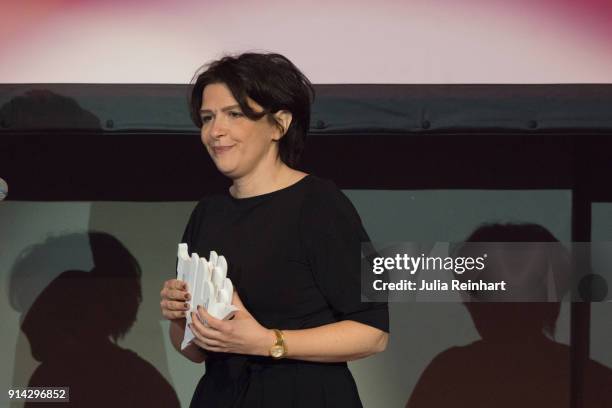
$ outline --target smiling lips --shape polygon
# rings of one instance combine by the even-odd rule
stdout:
[[[233,146],[233,145],[231,146],[213,146],[212,149],[215,155],[219,155],[224,153],[230,150]]]

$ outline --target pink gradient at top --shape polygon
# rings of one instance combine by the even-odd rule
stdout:
[[[35,29],[37,24],[43,24],[49,18],[55,15],[79,9],[95,9],[112,8],[119,12],[137,12],[145,8],[157,8],[158,12],[162,12],[166,9],[176,7],[176,3],[162,0],[131,0],[127,1],[123,0],[20,0],[18,1],[6,1],[2,6],[2,13],[0,16],[0,40],[5,40],[4,35],[16,32],[26,32],[31,29]],[[214,4],[218,2],[210,2]]]
[[[568,30],[577,30],[592,33],[594,41],[600,41],[605,45],[612,49],[612,1],[608,0],[521,0],[514,5],[522,7],[526,12],[531,12],[544,18],[550,18],[557,19],[561,22],[567,25]],[[486,7],[486,2],[482,0],[481,4]]]
[[[142,71],[159,57],[153,54],[138,65],[139,52],[169,51],[165,63],[185,64],[184,73],[193,68],[194,61],[183,56],[196,51],[202,61],[224,52],[255,48],[283,52],[317,73],[316,59],[334,57],[334,49],[338,50],[335,70],[343,59],[349,66],[359,64],[359,52],[378,60],[389,59],[389,68],[421,64],[420,75],[388,74],[392,81],[413,82],[470,82],[474,76],[449,75],[449,66],[459,58],[472,59],[473,70],[485,69],[481,60],[496,58],[495,52],[515,52],[508,59],[488,68],[494,71],[515,60],[533,58],[532,66],[524,65],[515,82],[524,82],[530,70],[534,71],[553,54],[560,68],[566,61],[573,63],[578,60],[591,67],[594,74],[585,71],[585,79],[579,78],[580,65],[573,66],[566,82],[612,82],[612,72],[605,74],[612,61],[612,0],[406,0],[382,0],[375,2],[362,0],[312,1],[248,0],[227,1],[187,0],[178,2],[166,0],[22,0],[5,4],[0,19],[0,61],[16,61],[0,71],[0,82],[69,82],[71,77],[60,73],[72,64],[89,58],[87,47],[90,43],[100,56],[126,57],[133,53],[134,64],[125,67],[126,72]],[[146,82],[185,82],[186,74],[171,73],[171,68],[158,68],[161,74],[145,77]],[[127,74],[123,80],[117,67],[117,73],[101,76],[100,82],[137,82],[138,76]],[[512,68],[508,68],[503,77],[485,74],[483,81],[512,82]],[[410,35],[412,55],[403,55],[401,36]],[[38,62],[53,74],[47,81],[31,66]],[[370,77],[361,81],[359,75],[349,76],[349,82],[372,82]],[[319,81],[314,75],[315,82],[337,82],[334,76],[325,76]],[[95,76],[76,77],[75,81],[96,82]],[[423,24],[410,30],[400,26],[404,16],[405,25]],[[536,44],[527,52],[521,53],[520,48],[531,43]],[[552,80],[563,82],[563,73],[558,73]],[[489,39],[486,32],[490,29],[499,31]],[[380,83],[388,72],[383,68],[380,73]],[[367,44],[368,32],[377,39]],[[353,54],[353,58],[345,59],[342,52]],[[201,48],[193,47],[193,42],[202,42]],[[353,22],[346,15],[362,18]],[[66,59],[66,68],[56,61]],[[21,66],[28,66],[24,73],[19,72]],[[78,43],[81,30],[85,39]],[[480,31],[468,37],[480,25]],[[442,33],[437,40],[431,34]],[[462,62],[466,71],[469,64]]]
[[[39,25],[43,25],[48,18],[70,10],[87,8],[94,9],[113,9],[120,13],[127,13],[155,9],[162,14],[173,11],[178,7],[205,11],[215,8],[223,8],[224,0],[188,0],[180,2],[164,0],[21,0],[3,4],[0,20],[0,51],[9,41],[27,40],[27,35]],[[579,29],[599,34],[599,39],[612,47],[612,0],[516,0],[512,2],[496,0],[443,0],[437,2],[440,7],[498,7],[501,11],[516,8],[523,14],[532,14],[539,15],[543,18],[564,18],[569,29]],[[290,10],[290,3],[261,0],[242,0],[235,3],[266,4],[275,3]],[[323,6],[327,1],[311,1],[312,7]],[[398,3],[393,0],[384,0],[377,3]],[[418,3],[421,1],[407,1],[406,3]]]
[[[88,9],[94,11],[98,10],[111,9],[118,13],[132,13],[136,15],[144,10],[154,10],[158,13],[163,14],[178,7],[199,6],[213,7],[223,4],[221,0],[209,1],[199,1],[189,0],[180,2],[165,0],[36,0],[20,0],[18,1],[8,1],[4,2],[0,16],[0,56],[3,49],[10,47],[21,41],[26,41],[36,32],[43,28],[50,19],[64,13]]]

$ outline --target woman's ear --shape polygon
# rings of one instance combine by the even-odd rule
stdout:
[[[292,120],[292,113],[286,110],[281,110],[274,114],[276,122],[283,128],[282,133],[278,134],[274,139],[276,141],[280,140],[287,132]]]

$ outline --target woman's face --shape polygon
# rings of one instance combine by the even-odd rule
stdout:
[[[276,127],[269,122],[266,116],[254,121],[244,115],[228,87],[222,83],[208,84],[204,89],[200,115],[202,119],[201,138],[208,152],[218,169],[225,175],[233,179],[239,178],[249,174],[260,165],[276,160],[278,156],[278,149],[276,141],[280,138],[280,133]],[[251,99],[246,100],[255,112],[260,112],[264,109]]]

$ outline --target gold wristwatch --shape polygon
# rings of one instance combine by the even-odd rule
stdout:
[[[276,359],[280,359],[286,356],[287,352],[287,347],[285,343],[282,331],[277,329],[272,329],[276,336],[276,341],[271,347],[269,351],[270,356]]]

